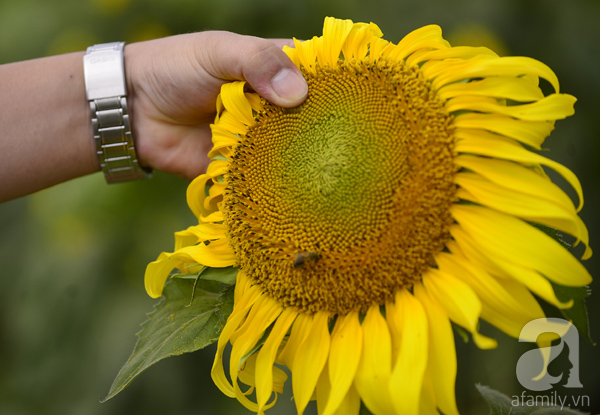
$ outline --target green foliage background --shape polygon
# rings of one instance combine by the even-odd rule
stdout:
[[[120,395],[105,404],[99,404],[135,344],[135,333],[154,303],[143,290],[143,275],[146,264],[163,251],[172,251],[173,233],[195,222],[185,203],[186,182],[158,172],[151,181],[107,186],[100,174],[76,180],[0,206],[0,414],[11,415],[228,414],[249,414],[240,404],[223,396],[209,379],[214,347],[189,355],[166,360],[148,370]],[[0,0],[0,64],[84,49],[90,44],[121,40],[131,42],[185,32],[216,29],[267,37],[290,37],[307,38],[320,34],[324,16],[376,22],[389,40],[396,42],[410,31],[425,24],[438,23],[453,44],[490,45],[503,54],[532,56],[548,64],[558,74],[563,91],[577,96],[576,116],[561,122],[547,142],[550,157],[567,165],[581,178],[587,200],[582,215],[591,232],[592,246],[599,250],[598,231],[600,156],[600,84],[599,78],[600,3],[596,0],[307,0],[166,0]],[[518,342],[485,325],[483,331],[500,339],[498,350],[481,351],[457,338],[459,369],[457,392],[462,415],[488,413],[473,384],[480,381],[510,396],[523,392],[515,377],[515,365],[520,355],[532,346]],[[570,392],[591,397],[591,406],[580,409],[600,413],[600,349],[582,341],[580,345],[581,381],[585,388]],[[593,337],[598,340],[600,300],[594,292],[588,303]],[[270,414],[295,413],[289,395],[283,397]],[[585,263],[596,279],[600,277],[597,255]],[[0,184],[12,178],[1,177]]]

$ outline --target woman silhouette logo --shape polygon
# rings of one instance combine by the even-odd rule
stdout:
[[[519,337],[519,342],[538,342],[542,347],[525,352],[518,360],[516,368],[516,373],[518,380],[523,387],[533,391],[542,391],[547,390],[558,384],[568,388],[579,388],[583,387],[579,379],[579,337],[577,329],[568,321],[556,318],[544,318],[531,321],[524,326]],[[554,377],[548,373],[548,365],[561,354],[566,343],[571,370],[567,373],[568,379],[566,383],[561,382],[564,373]],[[561,341],[555,345],[550,345],[552,340],[557,340]]]

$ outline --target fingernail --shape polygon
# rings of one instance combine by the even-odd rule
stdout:
[[[299,101],[305,98],[308,91],[308,87],[306,81],[300,74],[288,69],[283,69],[273,77],[271,84],[275,92],[282,98],[288,101]]]

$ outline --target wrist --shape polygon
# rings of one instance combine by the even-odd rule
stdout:
[[[147,127],[149,120],[153,103],[146,91],[149,85],[153,86],[157,80],[150,76],[155,59],[157,59],[156,51],[153,51],[151,45],[156,41],[145,41],[128,44],[124,49],[125,74],[128,96],[127,96],[131,120],[131,129],[136,141],[136,149],[139,162],[141,166],[156,168],[160,168],[150,156],[152,153],[152,144],[150,138],[153,133],[152,129]]]

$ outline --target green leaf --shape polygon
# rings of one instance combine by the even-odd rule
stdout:
[[[505,395],[486,386],[477,384],[476,387],[490,408],[490,415],[522,415],[527,414],[524,408],[517,406],[513,406],[510,398]]]
[[[566,406],[534,406],[534,398],[527,395],[516,395],[509,397],[486,386],[480,385],[475,385],[479,392],[487,403],[490,409],[490,415],[585,415],[584,413],[570,408]]]
[[[230,285],[235,285],[237,276],[239,269],[235,267],[227,267],[223,268],[205,268],[205,270],[201,272],[200,279],[214,281]]]
[[[233,287],[222,288],[221,284],[211,281],[196,281],[189,279],[176,278],[169,281],[165,286],[161,300],[155,307],[154,311],[148,314],[148,318],[142,325],[142,330],[136,334],[139,338],[132,354],[119,372],[103,402],[112,398],[132,382],[135,378],[152,365],[165,358],[195,351],[203,348],[213,343],[218,337],[233,307]],[[191,291],[195,285],[195,292]],[[194,300],[190,303],[193,294]]]
[[[225,288],[222,292],[220,298],[220,305],[216,313],[223,327],[231,314],[233,310],[234,302],[234,296],[235,286],[231,286]]]
[[[235,284],[238,272],[238,268],[232,267],[218,268],[204,267],[202,270],[196,273],[188,274],[175,274],[170,278],[181,279],[191,279],[195,280],[197,279],[215,281],[226,284],[231,285]]]
[[[194,285],[191,292],[194,292],[198,281],[202,280],[219,282],[228,285],[234,285],[237,279],[238,269],[239,268],[229,267],[220,268],[204,267],[198,272],[189,274],[175,274],[170,277],[172,278],[179,279],[194,280]],[[191,295],[190,302],[187,306],[189,307],[194,300],[194,295]]]
[[[570,244],[563,239],[563,234],[560,233],[557,229],[544,225],[536,223],[530,222],[530,224],[542,231],[557,241],[567,249],[571,249],[571,244]]]
[[[558,299],[561,301],[565,302],[573,299],[573,306],[568,309],[562,309],[560,310],[565,319],[572,321],[581,336],[583,336],[587,341],[593,345],[595,344],[590,335],[588,314],[585,300],[590,294],[591,292],[588,286],[580,287],[568,287],[557,284],[550,281]]]

